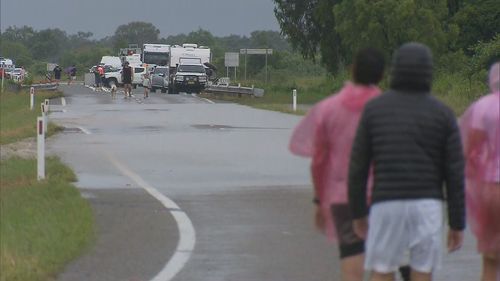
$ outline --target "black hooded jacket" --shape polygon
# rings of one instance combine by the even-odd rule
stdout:
[[[447,199],[450,228],[461,231],[465,226],[464,193],[464,162],[459,131],[454,114],[448,107],[430,95],[432,76],[432,54],[426,46],[416,43],[409,43],[402,46],[394,56],[390,90],[367,104],[362,115],[352,150],[349,173],[349,202],[355,219],[368,215],[368,207],[365,200],[369,167],[373,163],[374,170],[374,187],[371,204],[390,200],[413,199]]]

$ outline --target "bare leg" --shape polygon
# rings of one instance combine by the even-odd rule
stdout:
[[[431,281],[432,279],[432,273],[428,273],[420,272],[417,271],[412,269],[411,274],[410,280],[413,281]]]
[[[485,254],[487,255],[483,255],[483,268],[481,281],[496,281],[500,280],[500,276],[496,276],[500,273],[500,260],[494,255],[489,255]]]
[[[371,274],[371,281],[394,281],[395,279],[394,273],[380,273],[373,271]]]
[[[348,257],[341,259],[341,271],[342,281],[362,281],[363,279],[364,272],[363,268],[364,258],[364,254]]]

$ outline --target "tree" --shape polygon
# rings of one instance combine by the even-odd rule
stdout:
[[[113,45],[115,49],[126,47],[130,44],[137,44],[141,46],[145,43],[158,43],[159,39],[160,30],[155,27],[152,23],[140,22],[132,22],[125,25],[121,25],[117,28],[113,37]]]
[[[447,51],[449,42],[455,40],[459,29],[453,25],[447,25],[448,11],[446,0],[387,0],[381,1],[353,0],[344,2],[334,7],[334,13],[337,20],[336,30],[342,39],[343,47],[354,51],[367,46],[372,46],[384,51],[388,58],[402,43],[416,41],[427,44],[437,55]]]
[[[56,28],[57,29],[48,29],[42,30],[34,34],[32,38],[32,42],[29,47],[34,58],[41,59],[51,60],[55,60],[66,49],[68,42],[68,38],[65,32],[61,30]]]
[[[468,1],[453,17],[453,21],[459,26],[459,38],[457,43],[458,47],[465,51],[466,53],[471,54],[470,47],[476,45],[479,41],[483,41],[483,42],[491,40],[495,35],[499,33],[500,21],[500,5],[498,4],[498,0],[476,0],[472,1]]]
[[[306,58],[310,58],[314,60],[318,57],[318,49],[321,61],[330,72],[336,72],[343,61],[345,56],[341,46],[341,39],[335,28],[336,19],[332,12],[334,6],[342,2],[342,0],[273,0],[276,4],[274,12],[283,33],[291,43],[293,47],[301,53]]]

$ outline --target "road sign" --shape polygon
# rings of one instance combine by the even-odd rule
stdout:
[[[266,54],[271,55],[273,53],[273,49],[240,49],[240,54],[259,54],[264,55]]]
[[[226,52],[225,55],[225,67],[239,67],[239,56],[240,54],[236,52]]]

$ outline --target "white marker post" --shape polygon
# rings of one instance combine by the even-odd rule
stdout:
[[[30,90],[30,110],[33,110],[34,106],[34,97],[35,91],[34,87],[31,87]]]
[[[293,92],[292,96],[293,94],[293,103],[292,105],[293,111],[296,111],[297,107],[297,90],[295,89],[293,89],[292,94]]]
[[[37,117],[37,180],[41,180],[45,179],[45,135],[44,124],[45,122],[44,117]]]
[[[50,110],[50,101],[49,99],[45,99],[44,104],[45,102],[46,109],[47,114]]]
[[[47,129],[48,118],[47,116],[48,112],[47,114],[47,105],[46,107],[45,103],[41,103],[41,109],[42,117],[44,120],[44,130],[46,133]]]

